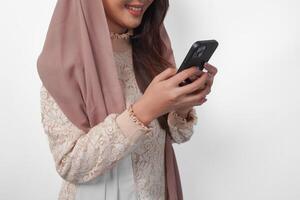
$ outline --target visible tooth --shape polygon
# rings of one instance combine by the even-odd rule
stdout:
[[[141,8],[131,7],[129,6],[128,8],[132,10],[137,10],[135,11],[141,10]]]

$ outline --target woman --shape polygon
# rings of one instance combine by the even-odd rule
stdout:
[[[43,83],[41,90],[41,110],[42,122],[55,163],[56,170],[63,180],[59,196],[59,200],[94,200],[107,199],[111,200],[136,199],[148,200],[165,199],[183,199],[175,156],[170,142],[181,143],[188,141],[193,133],[193,126],[198,122],[194,106],[201,105],[205,102],[213,82],[213,78],[217,71],[215,67],[206,63],[205,67],[209,72],[200,72],[195,66],[176,74],[176,67],[169,39],[163,23],[168,7],[168,0],[141,0],[58,0],[49,28],[44,46],[37,63],[39,75]],[[194,83],[178,88],[179,83],[191,76]]]

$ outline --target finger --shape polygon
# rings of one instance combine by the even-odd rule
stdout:
[[[188,78],[192,81],[193,81],[199,78],[204,72],[201,70],[197,70],[199,71],[195,72],[195,74],[194,74],[190,77]]]
[[[204,98],[200,99],[199,105],[200,103],[200,105],[207,101],[207,98]]]
[[[215,76],[217,72],[217,68],[212,65],[208,63],[205,63],[204,66],[205,69],[209,71],[208,72],[214,76],[214,74]]]
[[[210,88],[213,84],[213,80],[214,80],[212,76],[213,75],[208,74],[209,77],[208,80],[206,84],[210,86]]]
[[[194,74],[198,72],[199,71],[200,71],[198,67],[194,66],[192,67],[191,67],[182,71],[181,71],[170,79],[171,84],[174,85],[178,86],[178,85],[186,79],[190,77]]]
[[[201,75],[204,73],[207,73],[208,77],[207,81],[206,82],[203,86],[199,88],[200,90],[204,89],[206,85],[212,85],[213,77],[210,73],[201,71],[202,72]],[[201,76],[197,77],[198,78]]]
[[[202,76],[191,83],[180,87],[177,87],[176,89],[179,95],[188,94],[193,92],[200,88],[203,88],[208,79],[208,73],[206,72],[204,72]]]
[[[197,94],[203,90],[207,87],[209,87],[208,83],[206,82],[203,86],[197,89],[191,93],[189,94]]]
[[[189,95],[185,96],[182,100],[182,103],[186,104],[184,105],[192,106],[197,105],[201,105],[206,98],[207,100],[206,94],[208,91],[207,87],[205,92],[204,89],[201,93],[194,95]]]
[[[197,103],[207,96],[210,92],[210,87],[206,87],[205,89],[198,93],[193,95],[188,95],[182,100],[188,104],[190,103],[193,104]]]
[[[162,81],[167,79],[175,75],[173,74],[176,74],[177,70],[177,69],[173,67],[169,67],[162,72],[155,76],[155,81]]]
[[[208,91],[207,96],[211,91],[211,86],[206,84],[205,85],[203,88],[195,90],[194,92],[188,94],[189,96],[198,95],[204,90],[207,90]]]
[[[185,104],[191,107],[198,106],[196,105],[201,105],[208,100],[206,99],[208,98],[203,97],[205,98],[203,98],[199,100],[195,103],[193,102],[189,102]]]

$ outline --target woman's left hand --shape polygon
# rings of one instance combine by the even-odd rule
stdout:
[[[207,82],[206,83],[204,88],[200,88],[192,93],[190,94],[196,94],[200,92],[206,88],[207,87],[209,87],[209,92],[207,93],[208,95],[211,91],[211,88],[213,84],[214,78],[214,77],[217,73],[217,68],[214,66],[208,63],[205,63],[204,66],[205,70],[206,69],[209,76],[209,78]],[[183,107],[179,109],[176,109],[176,111],[179,115],[183,116],[187,116],[188,112],[193,108],[193,106],[189,106],[187,107]],[[190,78],[193,81],[200,77],[203,73],[203,71],[200,71],[200,75],[194,76]],[[199,100],[201,106],[204,102],[208,101],[207,100],[206,96]]]

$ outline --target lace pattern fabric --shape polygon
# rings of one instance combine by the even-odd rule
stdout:
[[[148,200],[153,199],[164,199],[165,182],[164,181],[164,153],[165,131],[160,128],[157,120],[154,120],[148,125],[154,129],[146,135],[143,139],[142,144],[132,152],[133,170],[136,184],[139,191],[138,194],[138,199]],[[120,53],[115,53],[115,60],[118,66],[118,71],[121,83],[124,87],[124,92],[126,99],[126,105],[127,107],[132,103],[138,100],[142,95],[142,94],[138,87],[133,69],[132,60],[127,58],[130,58],[132,54],[131,49],[125,51]]]
[[[73,200],[76,192],[76,184],[89,181],[105,172],[117,164],[117,161],[126,155],[131,154],[134,175],[136,187],[138,191],[138,199],[145,200],[163,200],[165,191],[164,166],[164,155],[165,131],[160,128],[157,118],[148,125],[152,128],[148,131],[131,121],[124,122],[130,114],[125,110],[122,114],[112,113],[106,117],[104,121],[92,128],[88,134],[86,134],[69,121],[43,85],[40,92],[41,98],[41,109],[42,123],[49,142],[49,146],[55,162],[55,166],[59,175],[63,178],[61,189],[59,193],[59,200]],[[135,79],[132,63],[132,55],[131,48],[123,52],[113,53],[117,66],[120,80],[126,100],[126,106],[128,106],[142,96]],[[193,127],[196,123],[196,113],[194,109],[191,113],[195,116],[192,121],[188,122],[177,116],[174,111],[169,113],[168,119],[168,123],[170,127],[172,138],[175,143],[183,143],[190,139],[193,133]],[[130,134],[118,120],[131,125]]]
[[[188,116],[187,118],[191,117],[191,120],[189,122],[186,118],[182,118],[176,111],[171,111],[168,115],[168,123],[170,130],[172,139],[174,142],[179,144],[187,141],[190,139],[194,132],[193,126],[197,124],[198,120],[195,108],[192,108],[189,112]]]

